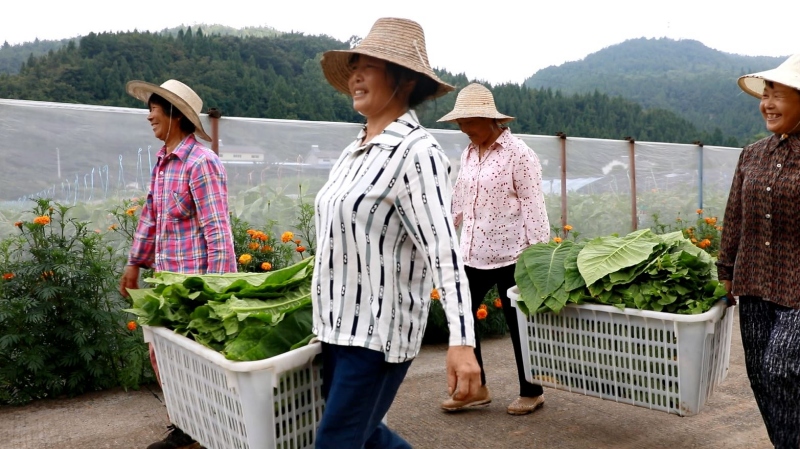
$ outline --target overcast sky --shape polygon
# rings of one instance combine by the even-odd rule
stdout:
[[[0,40],[15,44],[38,39],[59,39],[103,31],[159,30],[180,25],[219,24],[238,28],[246,26],[270,26],[282,31],[298,31],[310,35],[325,34],[344,41],[353,35],[364,37],[378,17],[404,17],[420,22],[425,32],[431,65],[495,84],[506,82],[520,83],[540,69],[583,58],[589,54],[628,39],[643,37],[654,38],[695,39],[716,50],[747,55],[787,56],[800,51],[800,38],[797,33],[800,16],[800,0],[778,0],[761,3],[714,0],[625,1],[621,0],[481,1],[399,0],[392,1],[374,0],[352,1],[314,0],[265,1],[243,0],[194,1],[142,0],[128,2],[85,0],[4,0],[0,15]]]

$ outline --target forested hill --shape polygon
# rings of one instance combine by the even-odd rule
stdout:
[[[694,40],[651,39],[642,38],[629,40],[594,53],[581,60],[540,70],[524,83],[527,87],[559,89],[566,93],[589,93],[596,90],[612,96],[620,96],[638,103],[647,108],[662,108],[670,110],[693,122],[702,130],[711,131],[718,127],[724,134],[748,141],[764,131],[763,121],[760,117],[757,100],[741,92],[736,83],[738,77],[745,74],[777,67],[786,57],[743,56],[716,51]]]
[[[7,98],[89,104],[138,107],[143,106],[124,92],[125,83],[133,78],[159,83],[170,78],[177,78],[192,86],[204,100],[204,108],[217,107],[227,116],[357,122],[363,119],[352,110],[349,98],[330,87],[322,74],[319,62],[320,55],[324,50],[349,48],[349,43],[322,36],[309,36],[298,33],[276,33],[268,37],[240,36],[206,32],[201,27],[169,33],[132,32],[90,34],[39,57],[31,57],[22,65],[18,74],[0,74],[0,98]],[[657,109],[644,109],[636,103],[596,92],[577,95],[567,95],[552,89],[529,89],[519,85],[508,84],[492,87],[499,110],[518,119],[511,124],[513,132],[552,135],[560,131],[570,136],[619,139],[628,136],[641,140],[688,143],[699,140],[707,144],[736,146],[740,143],[718,131],[700,131],[690,122],[671,112]],[[435,122],[452,108],[456,95],[451,94],[432,102],[418,112],[424,125],[431,127],[453,127]],[[461,88],[470,82],[466,75],[439,70],[439,76]]]

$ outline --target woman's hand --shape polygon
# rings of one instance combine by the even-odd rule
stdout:
[[[720,282],[722,282],[726,289],[727,293],[727,304],[730,308],[730,306],[734,306],[738,303],[732,293],[732,281],[730,280],[723,280]]]
[[[124,269],[123,275],[120,281],[120,285],[119,290],[123,297],[128,298],[129,294],[126,289],[138,289],[139,267],[132,265],[126,265]]]
[[[450,346],[448,350],[446,359],[447,371],[448,394],[454,399],[458,401],[462,401],[475,396],[481,386],[480,369],[474,354],[474,348],[471,346]]]

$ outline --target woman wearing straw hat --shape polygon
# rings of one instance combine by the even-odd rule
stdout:
[[[316,436],[316,448],[406,448],[410,445],[382,422],[413,359],[419,353],[431,300],[441,299],[449,320],[450,346],[447,356],[447,381],[450,393],[461,401],[477,393],[479,368],[473,353],[474,337],[469,292],[462,281],[466,278],[448,202],[451,195],[448,159],[430,133],[422,127],[412,109],[427,99],[435,98],[454,90],[435,75],[428,61],[423,30],[418,23],[405,19],[381,18],[355,49],[327,52],[321,62],[324,74],[334,88],[352,97],[353,108],[366,118],[366,125],[343,152],[315,199],[317,236],[319,243],[313,280],[314,332],[322,343],[325,408]]]
[[[771,441],[776,448],[797,449],[800,445],[800,292],[800,235],[798,231],[800,194],[800,54],[796,54],[774,69],[739,77],[738,84],[743,91],[760,99],[760,110],[771,135],[744,148],[735,171],[724,217],[724,228],[718,262],[718,276],[729,291],[729,304],[736,304],[734,295],[738,296],[740,309],[740,325],[748,377]]]
[[[164,145],[157,154],[157,161],[153,169],[149,191],[140,216],[127,263],[120,284],[120,292],[128,297],[127,289],[138,289],[139,268],[152,268],[156,271],[169,271],[192,274],[236,272],[236,263],[228,212],[226,173],[217,155],[199,142],[195,135],[207,141],[211,140],[204,130],[199,115],[202,108],[202,99],[190,88],[178,80],[168,80],[159,86],[142,81],[129,81],[126,89],[129,94],[147,104],[150,112],[147,116],[156,138],[163,141]],[[165,439],[150,445],[147,449],[194,449],[201,446],[176,426],[170,425]],[[151,345],[150,358],[157,378],[160,382],[157,362]]]
[[[492,94],[485,86],[475,83],[461,89],[453,110],[438,121],[456,123],[471,142],[462,154],[461,165],[452,200],[452,210],[456,226],[461,226],[461,253],[466,265],[466,272],[473,301],[473,315],[477,314],[483,298],[497,284],[505,318],[510,330],[520,385],[519,396],[507,408],[508,414],[521,415],[531,413],[544,403],[542,386],[527,382],[523,362],[515,310],[511,305],[506,291],[515,285],[514,275],[516,260],[524,249],[535,243],[548,241],[550,232],[541,185],[541,166],[535,153],[520,139],[512,135],[509,129],[501,125],[514,119],[497,111]],[[461,410],[490,403],[491,399],[486,380],[479,342],[476,338],[475,354],[481,369],[481,386],[478,396],[466,400],[448,399],[440,406],[446,411]]]

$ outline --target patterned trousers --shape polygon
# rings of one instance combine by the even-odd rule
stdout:
[[[740,325],[747,372],[756,401],[767,429],[770,440],[776,449],[800,449],[800,310],[781,306],[758,297],[744,296],[740,298]]]

